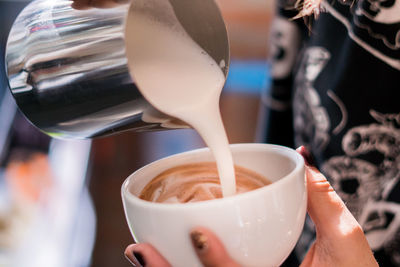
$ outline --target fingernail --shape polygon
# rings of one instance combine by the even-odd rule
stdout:
[[[132,260],[130,257],[126,256],[125,256],[130,263],[135,267],[145,267],[145,265],[146,265],[143,257],[141,253],[139,252],[133,252],[133,255]]]
[[[299,150],[300,153],[303,157],[305,161],[305,164],[309,166],[315,166],[315,162],[314,158],[311,153],[310,153],[306,147],[302,146],[301,146]]]
[[[202,252],[203,253],[207,250],[208,246],[208,238],[201,232],[197,230],[193,230],[190,235],[193,245],[198,252]]]

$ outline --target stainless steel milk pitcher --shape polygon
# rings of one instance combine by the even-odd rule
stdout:
[[[183,127],[181,123],[157,111],[143,98],[137,85],[129,72],[125,50],[132,49],[125,46],[125,34],[136,34],[124,31],[125,22],[131,8],[138,3],[144,4],[147,0],[132,0],[131,3],[108,9],[73,10],[70,6],[72,1],[62,0],[34,0],[18,16],[10,32],[6,50],[6,64],[10,88],[19,108],[32,123],[50,136],[64,138],[90,138],[130,129],[137,130],[155,130],[178,127]],[[218,62],[223,60],[227,63],[224,72],[227,76],[229,61],[229,48],[226,28],[219,10],[214,0],[158,0],[170,2],[178,19],[191,38],[195,41]]]

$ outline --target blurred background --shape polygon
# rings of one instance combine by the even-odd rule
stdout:
[[[125,178],[131,173],[145,164],[169,155],[205,146],[195,131],[189,129],[142,133],[128,132],[94,140],[68,141],[54,140],[43,134],[30,124],[19,112],[9,92],[4,67],[4,51],[8,33],[12,23],[19,12],[30,1],[22,0],[0,0],[0,262],[0,266],[70,266],[75,267],[96,266],[130,266],[123,256],[124,248],[133,241],[125,220],[120,195],[120,188]],[[270,79],[266,60],[268,31],[274,7],[272,0],[216,0],[220,6],[227,25],[231,44],[231,64],[229,76],[221,98],[221,110],[230,143],[254,142],[257,125],[258,111],[261,92],[268,89]]]

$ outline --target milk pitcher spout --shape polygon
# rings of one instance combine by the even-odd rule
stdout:
[[[10,89],[20,109],[29,121],[50,136],[61,138],[90,138],[107,135],[125,130],[146,131],[186,127],[183,123],[160,112],[151,106],[141,93],[142,88],[136,83],[127,63],[126,50],[135,48],[126,46],[127,35],[136,33],[125,31],[126,22],[134,5],[146,5],[147,0],[134,0],[130,3],[107,9],[74,10],[71,6],[71,1],[63,0],[34,0],[18,16],[10,32],[6,49],[6,66]],[[226,77],[229,64],[229,44],[225,25],[220,12],[214,0],[158,0],[167,2],[173,7],[176,17],[193,40],[203,48],[217,62],[225,62],[223,70]]]

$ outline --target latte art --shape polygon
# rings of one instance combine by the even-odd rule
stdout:
[[[217,170],[216,164],[212,162],[197,163],[182,165],[166,170],[157,176],[147,184],[140,194],[140,198],[151,202],[174,203],[181,203],[194,202],[222,198],[222,193]],[[235,166],[236,182],[236,189],[238,194],[256,189],[264,186],[270,184],[268,180],[262,176],[250,170],[239,166]]]

